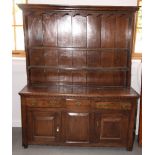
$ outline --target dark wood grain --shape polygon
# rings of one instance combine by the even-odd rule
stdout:
[[[106,144],[114,142],[112,143],[116,144],[114,143],[118,143],[125,146],[127,145],[127,140],[126,142],[127,137],[128,127],[128,123],[129,119],[128,116],[123,114],[123,113],[115,111],[112,113],[111,113],[107,111],[104,113],[96,113],[95,119],[97,135],[99,144],[100,143],[106,143]]]
[[[70,111],[66,112],[63,116],[65,118],[64,123],[65,124],[64,129],[65,127],[65,134],[64,132],[65,138],[65,143],[89,143],[89,131],[90,127],[89,120],[89,113],[87,112],[75,112]]]
[[[120,12],[116,14],[107,11],[102,13],[103,14],[96,15],[96,11],[84,16],[79,12],[73,16],[68,13],[64,13],[54,12],[56,13],[33,14],[28,16],[29,48],[28,52],[30,53],[28,66],[44,67],[60,67],[69,68],[74,67],[79,69],[87,66],[90,72],[92,68],[98,67],[103,68],[104,72],[98,73],[94,75],[86,71],[84,80],[83,73],[79,74],[84,81],[85,85],[89,85],[91,83],[98,85],[102,84],[102,86],[127,86],[131,78],[126,75],[130,75],[128,71],[122,72],[109,72],[107,68],[107,71],[104,70],[105,67],[113,67],[113,68],[120,67],[125,67],[129,70],[132,64],[128,63],[130,58],[130,49],[128,46],[128,41],[129,33],[132,29],[130,21],[131,16],[125,12],[124,13]],[[70,72],[70,70],[65,70],[63,73],[66,76],[62,76],[62,71],[56,76],[57,81],[61,83],[63,78],[66,80],[63,80],[71,84],[79,84],[79,80],[75,80],[75,73]],[[30,79],[29,83],[33,83],[36,81],[31,77],[27,78]],[[44,76],[44,72],[40,71],[41,77]],[[55,72],[59,72],[59,70],[55,68],[53,75]],[[33,76],[33,73],[30,73],[29,76]],[[41,80],[37,82],[43,82],[42,77]],[[27,70],[28,73],[33,71]],[[52,70],[50,71],[52,75]]]
[[[57,31],[58,25],[57,20],[57,16],[54,14],[51,15],[45,14],[43,16],[43,23],[42,21],[43,25],[43,45],[46,46],[55,46],[53,47],[57,46],[57,35],[58,37]],[[50,30],[49,28],[50,26]]]
[[[53,85],[48,86],[50,85],[39,84],[41,85],[31,86],[26,86],[21,90],[19,94],[25,96],[30,96],[30,95],[34,96],[38,96],[39,94],[45,96],[72,96],[76,97],[80,96],[85,97],[106,97],[127,98],[135,98],[135,99],[140,96],[138,94],[134,89],[130,88],[118,88],[110,87],[112,88],[106,87],[97,87],[91,86],[88,87],[72,85],[63,85],[61,86]]]
[[[28,4],[19,4],[18,6],[23,10],[24,28],[26,58],[27,80],[28,85],[23,88],[20,92],[21,100],[22,122],[22,145],[26,148],[31,144],[65,145],[72,146],[98,146],[125,147],[129,150],[132,150],[134,140],[135,124],[135,117],[137,105],[138,94],[130,87],[131,71],[131,55],[133,35],[134,15],[138,7],[90,6],[67,6]]]
[[[28,33],[29,37],[28,35],[29,46],[41,46],[43,42],[43,33],[42,20],[42,16],[40,15],[31,15],[33,16],[28,16]]]
[[[86,47],[87,45],[87,40],[86,42],[87,36],[87,30],[86,26],[87,22],[86,21],[86,17],[83,17],[79,15],[78,15],[72,18],[72,46],[75,47]]]

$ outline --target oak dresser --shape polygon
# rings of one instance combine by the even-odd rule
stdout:
[[[133,47],[133,36],[135,24],[135,14],[138,8],[134,7],[94,6],[64,6],[50,5],[28,4],[19,4],[18,6],[22,9],[23,13],[24,32],[26,57],[27,85],[20,91],[21,101],[22,123],[22,143],[25,148],[32,144],[57,145],[80,146],[95,146],[118,147],[124,147],[128,150],[132,150],[134,140],[135,128],[135,120],[137,105],[137,100],[139,96],[130,86],[131,80],[131,55]]]

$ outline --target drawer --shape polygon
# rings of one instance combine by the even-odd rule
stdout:
[[[32,107],[63,107],[65,102],[65,100],[56,98],[27,98],[26,101],[26,105]]]
[[[66,107],[69,108],[89,108],[90,106],[90,101],[89,100],[85,100],[71,99],[66,99]]]
[[[105,102],[99,101],[101,102],[96,102],[95,104],[95,108],[99,109],[103,109],[116,110],[130,110],[131,108],[131,103],[129,102]]]

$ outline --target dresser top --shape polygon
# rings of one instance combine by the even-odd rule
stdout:
[[[138,93],[131,88],[105,88],[93,87],[75,86],[64,85],[62,86],[49,86],[51,87],[45,86],[26,86],[18,93],[21,95],[30,96],[28,95],[37,96],[41,96],[39,95],[48,96],[67,96],[84,97],[121,97],[138,98]]]
[[[95,6],[79,5],[66,5],[68,6],[62,5],[57,5],[41,4],[18,4],[19,7],[23,10],[41,10],[39,9],[44,10],[44,9],[49,10],[79,10],[94,11],[126,11],[124,10],[129,11],[137,11],[138,9],[138,7],[136,6]]]

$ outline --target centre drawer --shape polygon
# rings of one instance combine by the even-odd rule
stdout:
[[[65,102],[65,100],[57,98],[54,98],[50,97],[52,98],[27,98],[26,101],[26,105],[32,107],[63,107]]]
[[[90,101],[89,100],[81,99],[66,99],[66,108],[79,108],[77,109],[81,108],[80,109],[90,108]]]

